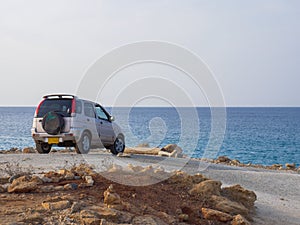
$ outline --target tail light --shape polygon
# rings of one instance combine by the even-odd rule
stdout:
[[[45,99],[41,101],[36,109],[34,116],[35,117],[37,117],[39,111],[41,106],[45,100]]]
[[[76,110],[76,100],[74,99],[72,99],[72,105],[71,112],[71,116],[75,116]]]

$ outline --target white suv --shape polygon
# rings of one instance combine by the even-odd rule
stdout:
[[[86,100],[80,99],[73,95],[62,94],[46,95],[37,108],[34,116],[33,125],[31,130],[32,136],[36,144],[36,148],[39,153],[49,153],[53,144],[62,147],[75,147],[76,152],[80,154],[87,154],[91,148],[102,148],[104,147],[110,149],[113,154],[117,154],[124,151],[125,145],[125,138],[119,126],[113,122],[114,119],[100,104]]]

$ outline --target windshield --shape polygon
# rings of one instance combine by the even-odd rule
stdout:
[[[70,117],[71,116],[72,100],[73,99],[46,99],[41,105],[38,112],[37,113],[37,117],[42,117],[47,113],[51,111],[57,112],[61,114],[66,117]]]

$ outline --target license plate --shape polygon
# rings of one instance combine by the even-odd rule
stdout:
[[[48,144],[58,144],[59,142],[59,138],[57,137],[51,137],[53,138],[48,138]]]

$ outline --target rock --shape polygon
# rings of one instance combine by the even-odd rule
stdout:
[[[154,214],[155,216],[162,219],[166,222],[168,223],[166,224],[174,224],[176,223],[176,219],[172,216],[164,212],[158,212]],[[156,222],[158,222],[157,220]]]
[[[240,161],[236,159],[234,159],[230,161],[230,165],[239,166],[240,165]]]
[[[119,153],[118,152],[117,157],[130,158],[131,158],[131,154],[127,153]]]
[[[232,220],[233,218],[232,216],[226,213],[220,211],[207,208],[203,208],[201,209],[203,217],[208,220],[216,220],[222,222],[227,222]]]
[[[74,202],[71,207],[71,213],[70,211],[71,215],[73,213],[79,212],[82,207],[82,204],[78,203],[79,202]]]
[[[215,209],[229,214],[231,215],[235,215],[239,214],[244,215],[248,215],[249,211],[245,206],[237,202],[234,202],[224,197],[220,196],[213,195],[210,199],[212,204],[213,204]]]
[[[75,179],[75,177],[74,173],[73,173],[69,171],[68,170],[64,176],[64,179],[67,180],[71,180]]]
[[[237,215],[233,218],[233,219],[231,223],[231,225],[251,225],[251,223],[244,218],[244,217],[239,214]]]
[[[6,188],[4,188],[1,184],[0,187],[0,193],[5,193],[6,192]]]
[[[94,181],[92,177],[93,176],[85,176],[85,178],[84,178],[88,186],[90,186],[90,187],[94,185]]]
[[[54,189],[54,191],[63,191],[64,190],[64,186],[55,186]]]
[[[23,176],[18,178],[14,180],[13,180],[12,184],[8,186],[8,192],[10,193],[14,192],[15,193],[27,193],[33,191],[34,191],[39,188],[38,187],[39,182],[38,182],[34,179],[30,180],[32,179],[28,176]]]
[[[282,169],[283,165],[281,164],[273,164],[271,167],[271,169],[279,169],[281,167]]]
[[[150,216],[136,216],[132,221],[132,225],[158,225],[156,221]]]
[[[9,181],[8,179],[9,183],[11,183],[16,179],[22,176],[21,174],[14,174],[16,175],[12,175],[9,179]]]
[[[216,161],[218,163],[229,163],[231,161],[230,158],[229,158],[226,156],[219,156]]]
[[[66,200],[62,200],[58,201],[56,199],[53,201],[44,201],[42,204],[42,205],[44,209],[53,211],[54,210],[62,210],[70,207],[70,201]]]
[[[287,169],[292,170],[296,169],[296,167],[295,163],[286,163],[285,166]]]
[[[80,217],[82,224],[87,225],[99,225],[100,223],[100,217],[98,213],[90,210],[82,210],[80,213]]]
[[[106,220],[115,222],[119,221],[122,216],[121,217],[121,212],[114,209],[112,209],[104,207],[100,207],[96,210],[99,217],[100,218],[104,219]],[[130,220],[132,218],[131,216]]]
[[[41,178],[44,183],[52,183],[52,179],[47,177],[43,177]]]
[[[71,171],[75,176],[79,176],[81,177],[86,176],[90,176],[95,175],[95,173],[93,169],[89,166],[85,164],[80,164],[79,166],[75,167],[72,168]]]
[[[178,146],[175,144],[169,144],[164,147],[162,148],[161,149],[158,153],[159,156],[176,157],[181,157],[182,155],[183,150]]]
[[[46,185],[48,186],[43,186],[39,187],[39,192],[45,193],[54,192],[55,191],[55,187],[52,185]]]
[[[104,202],[107,206],[109,208],[113,208],[117,206],[121,206],[122,203],[121,200],[120,196],[116,193],[115,192],[112,183],[105,192],[104,190]]]
[[[187,222],[189,219],[189,215],[187,214],[180,214],[178,217],[179,221],[182,222]]]
[[[193,187],[189,192],[190,195],[210,196],[213,195],[220,195],[221,187],[222,183],[219,181],[209,180],[207,180],[200,183],[194,185]]]
[[[71,184],[67,184],[63,186],[63,189],[66,190],[74,190],[78,189],[78,185],[75,183],[69,183]]]
[[[46,178],[51,179],[51,183],[57,183],[63,180],[64,179],[64,175],[58,173],[53,171],[50,171],[44,174],[42,179],[45,180]]]
[[[38,184],[43,184],[44,183],[42,179],[40,177],[36,176],[32,176],[31,180],[29,181],[34,182]]]
[[[233,201],[243,204],[246,208],[250,208],[254,207],[254,203],[257,199],[257,198],[256,194],[252,191],[245,189],[239,185],[236,185],[232,186],[223,188],[221,192],[223,196],[224,196]]]
[[[44,215],[37,212],[34,212],[34,213],[27,215],[24,216],[26,217],[22,220],[20,221],[23,222],[26,224],[44,224],[44,220],[45,216]]]
[[[36,153],[35,149],[31,147],[26,147],[28,148],[24,148],[22,151],[22,153],[26,154],[35,153]]]

